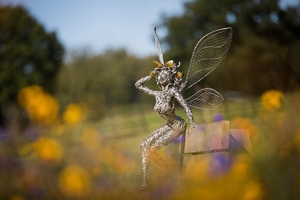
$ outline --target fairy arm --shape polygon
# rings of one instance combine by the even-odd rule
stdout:
[[[179,104],[184,108],[188,118],[189,118],[190,122],[190,123],[192,127],[196,125],[194,121],[193,115],[191,110],[187,102],[177,90],[174,95]]]
[[[155,96],[156,92],[150,89],[144,85],[145,83],[146,82],[152,79],[152,77],[150,76],[146,76],[142,78],[135,83],[135,87],[139,90],[151,96]]]

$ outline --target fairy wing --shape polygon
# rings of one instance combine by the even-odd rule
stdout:
[[[222,106],[224,99],[221,94],[216,91],[216,90],[209,88],[205,88],[198,91],[194,94],[188,98],[186,100],[188,104],[192,107],[199,109],[208,110],[214,110],[219,108]]]
[[[156,28],[155,25],[153,29],[154,33],[155,42],[157,49],[157,53],[159,60],[163,65],[164,63],[163,55],[160,43],[158,36],[156,32]]]
[[[206,35],[199,40],[194,49],[185,81],[183,85],[179,91],[182,91],[191,87],[200,81],[216,68],[221,62],[225,57],[227,53],[231,43],[232,37],[232,27],[220,29],[211,32]]]

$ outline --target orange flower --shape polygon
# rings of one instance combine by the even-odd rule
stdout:
[[[35,142],[34,148],[37,155],[41,160],[50,161],[60,161],[62,157],[62,148],[60,144],[56,141],[52,139],[43,137],[39,139]]]
[[[75,124],[79,122],[80,121],[82,117],[82,112],[83,114],[81,106],[77,104],[69,104],[66,109],[63,115],[63,120],[68,124]]]
[[[262,199],[263,195],[263,191],[261,183],[258,182],[253,180],[254,181],[251,181],[247,184],[246,185],[244,189],[243,194],[241,199],[246,200],[257,200]]]
[[[55,121],[57,117],[59,107],[57,102],[55,98],[51,95],[43,90],[44,89],[37,85],[33,85],[25,88],[20,91],[18,95],[18,99],[19,103],[26,111],[30,120],[33,122],[37,123],[46,124],[51,123]]]
[[[67,196],[81,196],[87,194],[90,189],[90,184],[91,186],[90,179],[90,175],[81,167],[77,165],[69,165],[69,166],[65,168],[62,172],[59,177],[59,188],[62,193]]]

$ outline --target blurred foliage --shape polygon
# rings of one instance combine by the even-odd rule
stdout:
[[[151,57],[145,58],[138,58],[127,53],[126,50],[109,50],[100,55],[94,56],[87,54],[84,52],[73,52],[70,61],[65,64],[59,75],[57,84],[58,88],[56,94],[62,105],[66,105],[73,102],[79,102],[88,104],[89,109],[100,112],[100,113],[91,117],[97,119],[108,107],[119,104],[126,104],[138,102],[142,99],[144,101],[149,101],[150,98],[146,95],[142,94],[136,90],[134,83],[140,78],[149,74],[149,73],[154,67]],[[154,86],[155,82],[154,80],[149,86]],[[92,112],[89,113],[93,115]]]
[[[56,36],[55,32],[47,32],[41,24],[28,13],[26,9],[20,6],[4,6],[0,4],[0,83],[1,87],[0,94],[0,119],[3,117],[7,104],[16,102],[18,91],[22,88],[29,85],[37,84],[41,86],[49,92],[53,93],[55,88],[55,80],[60,68],[64,52],[63,46],[61,45]]]
[[[167,33],[162,42],[168,46],[168,52],[166,55],[176,61],[181,61],[186,71],[194,47],[198,40],[203,36],[213,30],[229,26],[233,27],[233,41],[227,57],[221,64],[221,66],[199,84],[203,85],[208,84],[218,89],[227,90],[239,90],[247,93],[251,95],[259,95],[266,90],[274,88],[286,91],[293,89],[300,85],[300,59],[298,55],[300,48],[300,6],[283,8],[279,6],[279,0],[247,0],[243,1],[235,0],[212,0],[210,1],[200,0],[187,1],[184,5],[184,13],[179,16],[172,16],[164,17],[161,25],[167,29]]]

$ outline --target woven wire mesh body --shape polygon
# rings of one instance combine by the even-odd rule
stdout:
[[[155,40],[158,56],[160,63],[155,69],[155,73],[151,72],[149,76],[144,77],[137,81],[135,85],[137,89],[151,96],[155,97],[156,101],[154,109],[162,117],[166,120],[165,124],[156,130],[149,136],[143,140],[140,146],[142,150],[142,157],[143,179],[141,189],[144,189],[148,187],[148,169],[150,157],[155,162],[163,166],[164,162],[162,158],[155,153],[156,150],[169,144],[174,139],[185,132],[187,124],[183,119],[175,115],[175,99],[184,108],[192,126],[195,126],[195,124],[190,107],[207,110],[212,110],[221,107],[224,99],[218,92],[210,88],[205,88],[198,91],[187,99],[184,99],[181,94],[185,90],[191,87],[200,81],[217,67],[225,57],[229,49],[232,37],[232,29],[228,28],[220,29],[209,33],[199,40],[193,52],[186,79],[184,83],[181,82],[181,75],[180,77],[180,81],[175,81],[177,77],[176,64],[172,68],[172,73],[163,73],[167,70],[170,70],[164,61],[159,39],[154,28]],[[154,91],[143,85],[152,78],[156,79],[158,85],[163,91]],[[168,80],[167,82],[160,82],[160,80]],[[167,79],[162,75],[164,74],[167,78]],[[169,78],[167,74],[171,74]]]
[[[175,115],[175,100],[184,108],[189,119],[192,124],[194,123],[193,116],[189,106],[187,102],[178,91],[177,88],[169,84],[161,87],[163,89],[160,91],[155,91],[148,88],[144,84],[153,78],[150,76],[146,76],[137,81],[135,85],[137,89],[149,95],[154,97],[156,101],[154,108],[155,111],[159,113],[159,115],[165,119],[165,124],[157,129],[145,139],[141,142],[140,146],[142,151],[142,167],[143,177],[141,187],[141,189],[146,189],[148,186],[148,179],[149,163],[150,159],[162,167],[165,165],[164,161],[155,151],[167,145],[175,139],[182,134],[184,134],[187,126],[186,122],[180,117]]]

